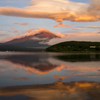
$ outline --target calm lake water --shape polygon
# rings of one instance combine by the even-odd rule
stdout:
[[[43,53],[45,52],[39,53],[32,53],[12,52],[0,52],[0,100],[100,100],[100,54],[94,54],[96,53],[90,54],[82,54],[52,53]]]

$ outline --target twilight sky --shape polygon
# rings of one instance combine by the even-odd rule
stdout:
[[[85,41],[100,41],[100,0],[0,0],[0,42],[8,41],[9,40],[13,37],[13,38],[17,36],[18,37],[22,36],[27,33],[27,34],[31,32],[31,33],[38,29],[44,28],[44,30],[46,29],[58,35],[62,35],[62,39],[55,39],[51,40],[49,44],[58,43],[58,42],[74,40]]]

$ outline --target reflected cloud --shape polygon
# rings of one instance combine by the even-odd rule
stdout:
[[[18,72],[16,69],[11,72],[13,73],[10,73],[11,76]]]
[[[56,68],[54,68],[58,71],[59,71],[64,68],[66,67],[62,64],[63,65],[60,65]]]
[[[68,100],[86,100],[90,99],[95,100],[99,100],[100,98],[100,94],[99,96],[100,90],[100,83],[96,82],[80,81],[81,82],[76,81],[76,82],[65,83],[61,83],[61,81],[55,81],[57,82],[50,84],[38,85],[34,85],[18,86],[11,86],[3,88],[0,88],[0,96],[6,96],[10,97],[12,96],[21,94],[32,98],[38,100],[42,100],[40,99],[47,100],[53,100],[57,99],[58,100],[63,100],[61,99],[65,100],[67,99]]]
[[[65,76],[59,76],[53,75],[53,77],[58,79],[61,80],[68,78],[69,78],[73,75]]]
[[[91,78],[100,77],[100,74],[96,75],[80,75],[83,77],[87,77]]]
[[[28,78],[26,77],[23,77],[19,78],[13,78],[11,79],[15,81],[20,80],[28,80]]]
[[[84,73],[74,73],[74,75],[84,75]]]
[[[13,70],[13,72],[19,72],[17,70]]]

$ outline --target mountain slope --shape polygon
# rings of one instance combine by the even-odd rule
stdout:
[[[43,40],[38,40],[28,39],[28,40],[22,42],[12,43],[8,44],[10,45],[14,45],[20,47],[35,48],[33,47],[48,47],[50,45],[45,44],[41,44],[39,43]],[[46,40],[45,39],[45,41],[46,41]]]

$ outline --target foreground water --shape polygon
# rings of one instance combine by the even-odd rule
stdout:
[[[100,100],[100,54],[80,54],[50,53],[35,53],[7,52],[0,52],[0,100]]]

